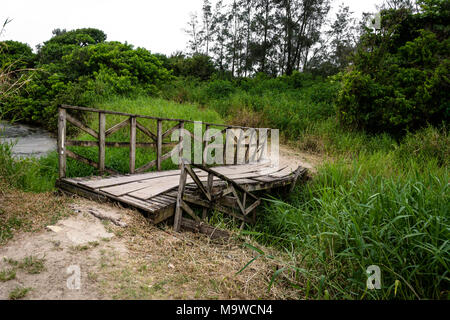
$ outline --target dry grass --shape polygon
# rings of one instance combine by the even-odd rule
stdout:
[[[129,252],[128,258],[121,258],[110,252],[103,252],[95,278],[104,294],[116,299],[298,299],[298,293],[287,285],[283,279],[277,282],[268,291],[268,286],[274,271],[278,268],[277,260],[257,260],[240,273],[238,273],[254,256],[254,252],[243,245],[244,241],[235,239],[225,243],[214,242],[205,236],[188,232],[175,233],[170,226],[163,226],[159,228],[150,225],[140,213],[127,209],[127,214],[131,222],[127,222],[129,226],[125,230],[114,226],[110,226],[111,230],[127,241],[126,242]],[[266,248],[263,250],[276,256],[280,255]]]
[[[255,252],[244,246],[245,242],[256,244],[248,239],[240,240],[236,237],[228,242],[214,242],[206,236],[187,232],[174,233],[170,225],[154,226],[149,223],[140,212],[129,209],[122,209],[121,214],[125,216],[128,227],[122,228],[104,221],[107,231],[115,233],[118,241],[126,243],[127,253],[100,248],[100,256],[94,266],[89,272],[88,278],[101,293],[99,297],[119,299],[299,299],[298,292],[290,287],[286,282],[287,273],[268,290],[269,283],[274,272],[281,265],[277,262],[287,258],[271,249],[263,248],[266,253],[276,256],[279,260],[258,259],[241,272],[237,273],[255,256]],[[52,193],[31,193],[9,188],[3,183],[0,190],[0,222],[3,245],[17,233],[43,230],[45,226],[53,224],[60,218],[71,213],[66,204],[75,200],[68,197],[57,196]],[[99,204],[91,202],[92,206],[111,206],[111,204]]]
[[[40,230],[49,224],[53,224],[62,217],[69,214],[66,204],[69,199],[58,196],[54,193],[50,192],[40,193],[26,192],[9,187],[5,182],[0,180],[0,245],[4,244],[18,232],[35,232]]]
[[[238,108],[234,113],[233,111],[232,117],[229,122],[235,125],[238,125],[246,127],[258,128],[261,127],[261,128],[268,127],[268,123],[263,114],[255,111],[250,110],[243,108]]]

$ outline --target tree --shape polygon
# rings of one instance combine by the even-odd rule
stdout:
[[[443,122],[448,122],[450,115],[450,77],[450,43],[447,22],[450,18],[449,1],[426,0],[418,2],[421,9],[417,13],[407,8],[381,10],[381,26],[379,30],[367,29],[361,40],[358,50],[353,59],[352,69],[343,76],[343,86],[337,101],[338,114],[342,123],[374,132],[385,131],[399,136],[408,131],[415,130],[427,124],[439,125]]]
[[[202,43],[202,32],[200,29],[198,21],[197,13],[191,13],[190,15],[190,19],[188,23],[188,28],[184,31],[189,35],[190,39],[188,43],[188,46],[190,51],[192,55],[201,53],[200,52]]]
[[[11,117],[17,110],[17,106],[4,104],[6,101],[11,98],[18,95],[23,87],[32,80],[34,73],[33,64],[35,56],[30,47],[26,44],[14,41],[4,41],[0,43],[0,119],[7,117]],[[3,35],[6,25],[13,20],[6,19],[3,24],[0,30],[0,37]]]

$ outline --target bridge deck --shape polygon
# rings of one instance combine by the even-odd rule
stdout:
[[[59,188],[65,191],[96,200],[112,200],[144,211],[153,223],[158,223],[168,218],[174,214],[180,178],[180,169],[175,170],[161,171],[136,174],[117,175],[105,177],[96,176],[80,178],[60,178],[57,183]],[[248,191],[268,190],[274,188],[288,185],[294,183],[299,173],[303,174],[306,170],[301,167],[296,168],[288,167],[274,167],[267,163],[236,165],[213,167],[211,169],[231,179]],[[188,177],[185,193],[195,195],[198,190],[193,180]],[[213,183],[213,189],[218,190],[226,187],[226,183],[222,180],[214,178]],[[201,181],[206,183],[208,174],[200,169],[193,169]]]

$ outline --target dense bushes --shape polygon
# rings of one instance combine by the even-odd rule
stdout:
[[[445,23],[450,17],[448,1],[426,1],[428,7],[424,6],[422,12],[414,14],[405,9],[399,10],[387,10],[382,12],[381,29],[375,32],[369,30],[361,39],[361,45],[353,60],[354,64],[349,72],[342,77],[342,87],[337,102],[339,117],[343,123],[374,132],[389,132],[397,135],[402,134],[407,130],[415,130],[428,124],[439,125],[443,122],[448,122],[450,115],[450,81],[448,76],[450,72],[450,41],[448,37],[449,30]]]
[[[89,106],[95,102],[114,95],[122,95],[129,96],[141,94],[154,95],[158,93],[160,87],[172,78],[170,72],[163,66],[161,61],[145,49],[141,48],[134,49],[132,45],[115,42],[105,42],[106,36],[102,31],[95,29],[80,29],[67,32],[59,30],[54,30],[54,37],[40,47],[36,56],[32,58],[38,71],[32,81],[28,82],[21,94],[9,98],[0,105],[3,116],[27,122],[39,123],[51,129],[55,128],[56,106],[63,103]],[[13,59],[18,55],[11,50],[5,55]],[[28,61],[30,52],[23,50],[26,54]],[[21,48],[16,43],[14,47]]]
[[[308,74],[295,72],[290,76],[285,76],[274,78],[259,74],[252,78],[247,78],[230,80],[216,79],[206,82],[189,79],[179,79],[164,88],[162,97],[180,102],[195,102],[214,109],[229,122],[235,124],[258,126],[267,126],[280,129],[284,135],[290,138],[296,138],[309,127],[314,126],[316,121],[322,120],[335,116],[334,103],[339,85],[335,82],[313,77]]]

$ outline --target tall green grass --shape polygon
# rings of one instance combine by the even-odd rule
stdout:
[[[340,152],[340,160],[325,163],[311,182],[297,188],[285,202],[273,198],[265,209],[265,213],[256,228],[258,241],[295,252],[296,259],[291,260],[290,267],[298,272],[298,282],[309,284],[298,289],[304,294],[307,287],[313,287],[315,297],[323,297],[326,289],[331,298],[359,299],[363,298],[380,299],[450,299],[450,176],[448,170],[448,134],[429,127],[415,134],[408,135],[400,144],[384,136],[367,137],[353,136],[352,158]],[[382,273],[382,290],[366,290],[366,268],[370,265],[379,265]],[[339,153],[335,151],[335,159]]]
[[[259,126],[268,126],[279,129],[285,136],[291,139],[295,139],[311,126],[317,123],[335,115],[334,106],[334,101],[339,85],[333,82],[320,79],[313,79],[310,75],[297,73],[289,77],[281,77],[274,79],[259,77],[234,81],[216,80],[209,82],[197,82],[190,79],[180,79],[165,88],[162,95],[165,98],[180,102],[189,102],[207,106],[215,110],[227,121],[236,124]],[[255,118],[260,120],[255,122]]]
[[[49,157],[40,159],[15,159],[12,154],[12,150],[13,144],[9,143],[0,143],[0,178],[13,187],[19,188],[25,191],[42,192],[54,189],[53,188],[57,177],[57,167],[55,168],[57,164],[56,153],[50,155]]]

